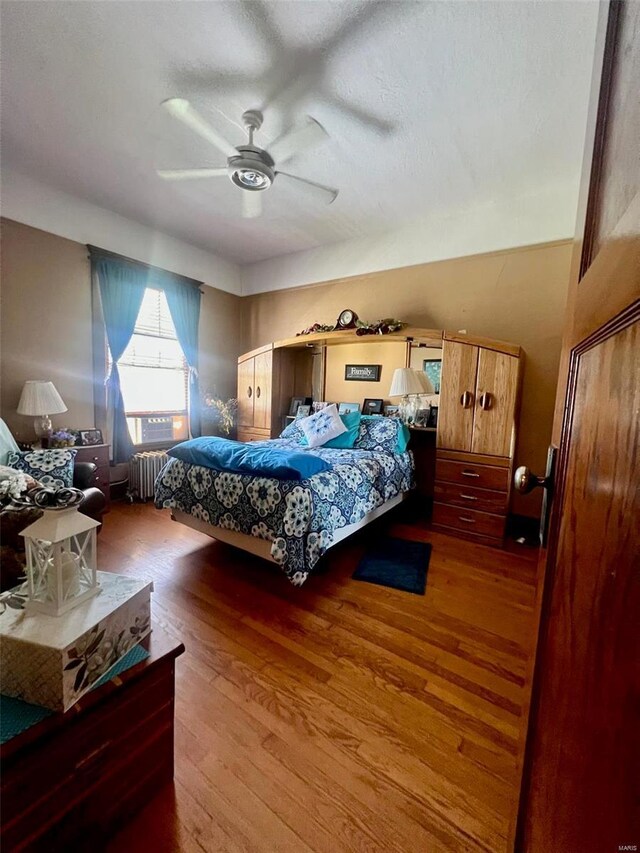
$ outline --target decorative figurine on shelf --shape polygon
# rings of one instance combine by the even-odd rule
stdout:
[[[59,616],[98,593],[96,550],[96,529],[100,523],[78,512],[78,506],[83,498],[83,492],[74,488],[57,489],[36,487],[17,500],[20,505],[43,510],[43,515],[19,534],[25,538],[26,552],[27,597],[26,610]]]
[[[358,336],[371,335],[383,335],[398,331],[408,324],[393,318],[388,318],[380,320],[374,323],[367,323],[359,319],[356,313],[350,309],[344,309],[340,314],[335,325],[315,323],[311,326],[297,333],[298,336],[335,331],[340,330],[355,329]]]

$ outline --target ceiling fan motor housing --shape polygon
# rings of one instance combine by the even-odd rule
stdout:
[[[275,177],[274,162],[267,152],[254,146],[238,146],[238,156],[230,157],[228,161],[229,176],[232,182],[241,189],[252,191],[263,191],[270,187]]]

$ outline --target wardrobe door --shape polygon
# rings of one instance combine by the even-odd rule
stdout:
[[[254,358],[249,358],[238,364],[238,426],[252,427],[254,424]]]
[[[517,398],[519,361],[516,357],[488,349],[480,348],[479,352],[475,402],[475,412],[471,450],[475,453],[507,457],[512,455],[512,444],[515,427],[515,414]]]
[[[273,353],[269,351],[255,356],[254,379],[254,419],[253,424],[255,428],[271,429],[272,369]]]
[[[444,339],[443,344],[443,352],[437,439],[437,447],[463,451],[470,451],[472,442],[476,378],[478,359],[478,347],[472,345]]]

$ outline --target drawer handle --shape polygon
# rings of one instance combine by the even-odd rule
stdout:
[[[475,519],[471,517],[461,515],[460,517],[459,515],[459,520],[469,523],[475,523]]]
[[[93,459],[94,462],[96,462],[100,459],[99,458],[98,456],[94,456]]]
[[[260,398],[261,393],[260,386],[257,386],[256,391],[256,397],[259,398]]]
[[[460,403],[463,408],[468,409],[472,406],[473,402],[473,395],[470,391],[465,391],[460,398]]]
[[[480,475],[476,473],[471,471],[464,470],[460,473],[464,476],[475,478],[479,478],[481,476]]]
[[[471,501],[476,501],[479,499],[475,496],[469,495],[461,493],[460,494],[460,498],[463,499]]]

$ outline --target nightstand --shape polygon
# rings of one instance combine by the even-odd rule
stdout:
[[[95,482],[91,484],[102,491],[107,502],[104,512],[109,511],[110,493],[109,444],[98,444],[100,445],[82,446],[77,446],[73,448],[77,451],[75,459],[76,462],[88,462],[96,465]]]
[[[416,492],[419,497],[429,502],[429,510],[433,501],[434,493],[436,454],[436,435],[437,431],[435,427],[409,427],[411,436],[408,448],[413,452],[415,466]]]

